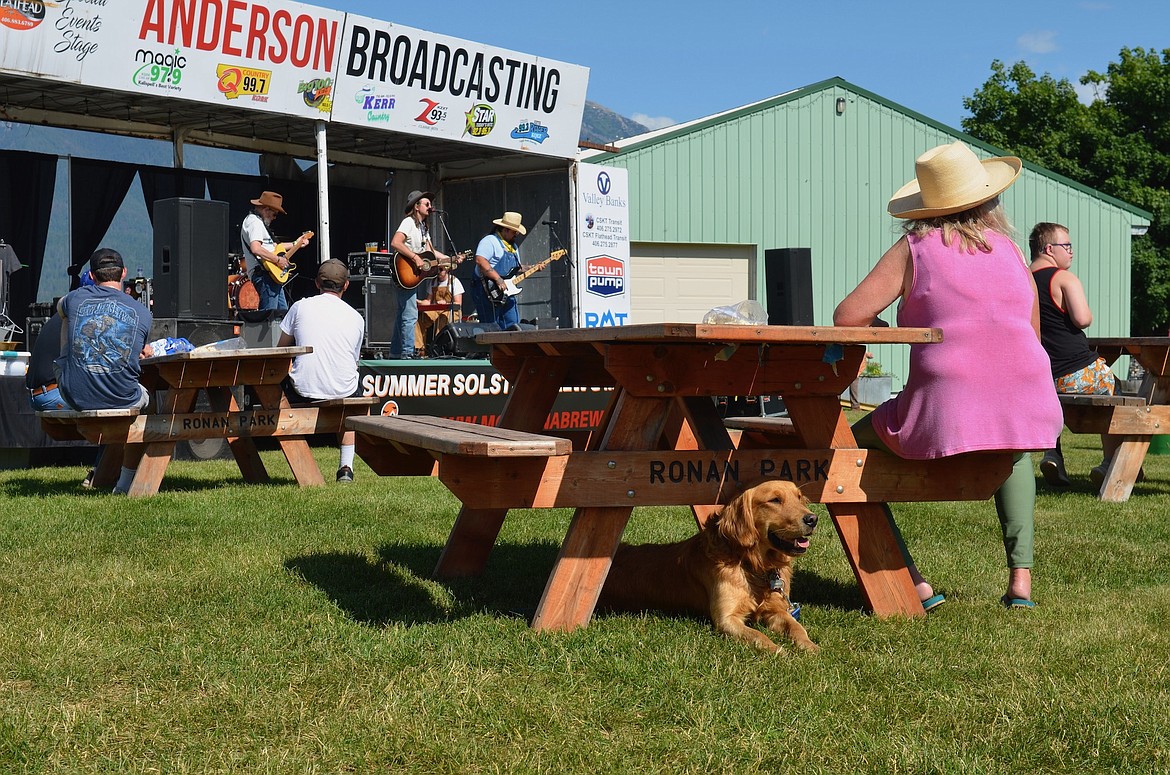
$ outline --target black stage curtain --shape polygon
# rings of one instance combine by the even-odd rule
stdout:
[[[233,252],[241,250],[239,243],[239,227],[252,208],[251,200],[259,197],[262,191],[269,190],[282,194],[286,215],[279,215],[270,229],[277,241],[291,241],[305,231],[316,231],[319,224],[316,175],[300,180],[282,180],[277,178],[207,173],[207,185],[211,199],[229,202],[229,247]],[[331,244],[332,257],[344,259],[348,253],[363,250],[365,241],[386,240],[386,196],[372,191],[331,186],[329,191]],[[322,259],[315,239],[294,258],[300,270],[288,288],[293,300],[315,293],[315,268]]]
[[[206,175],[203,171],[158,167],[139,167],[138,172],[141,183],[144,200],[151,223],[153,224],[153,207],[156,200],[181,197],[185,198],[204,199],[206,189]]]
[[[0,151],[0,236],[13,250],[26,267],[15,272],[9,278],[9,315],[26,333],[28,308],[35,301],[42,269],[40,259],[45,253],[55,185],[58,158],[54,155],[41,154],[22,151]],[[15,338],[26,341],[21,335]]]
[[[76,158],[71,160],[71,205],[72,219],[71,228],[73,252],[71,266],[76,266],[87,261],[97,248],[121,206],[137,172],[137,166],[121,163]]]

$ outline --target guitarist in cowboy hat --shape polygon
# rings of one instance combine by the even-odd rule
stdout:
[[[391,250],[407,259],[422,273],[425,261],[420,254],[428,252],[434,255],[432,260],[449,261],[449,257],[434,249],[431,240],[427,219],[435,209],[433,202],[434,194],[428,191],[413,190],[407,197],[403,220],[397,228],[391,240]],[[410,359],[414,357],[414,333],[418,315],[417,304],[418,288],[406,289],[399,287],[395,289],[397,294],[397,315],[390,343],[390,358]]]
[[[278,214],[287,214],[282,205],[283,196],[277,192],[265,191],[256,199],[250,200],[254,208],[241,224],[241,242],[247,270],[259,296],[259,310],[287,310],[288,302],[283,291],[283,284],[275,279],[271,271],[265,264],[275,267],[277,275],[288,269],[292,253],[309,243],[311,233],[304,234],[293,243],[276,244],[269,231],[269,227]]]
[[[519,315],[516,297],[503,294],[503,277],[510,277],[523,268],[519,258],[516,238],[527,234],[520,213],[508,211],[492,222],[496,228],[481,239],[476,249],[474,275],[475,280],[470,286],[479,321],[485,323],[496,322],[502,330],[519,328]],[[495,303],[489,297],[489,283],[491,288],[497,289],[503,301]]]

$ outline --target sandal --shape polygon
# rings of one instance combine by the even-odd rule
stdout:
[[[1008,609],[1031,609],[1035,607],[1035,603],[1031,600],[1026,598],[1015,598],[1005,594],[1000,599],[1001,604]]]

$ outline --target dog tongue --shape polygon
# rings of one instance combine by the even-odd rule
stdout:
[[[793,543],[796,547],[806,549],[810,546],[810,542],[808,538],[796,538]]]

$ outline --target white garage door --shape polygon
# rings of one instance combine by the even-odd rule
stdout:
[[[631,246],[630,278],[631,298],[631,324],[668,322],[699,323],[710,308],[735,303],[755,297],[756,282],[755,273],[756,247],[750,245],[671,244],[633,242]]]

